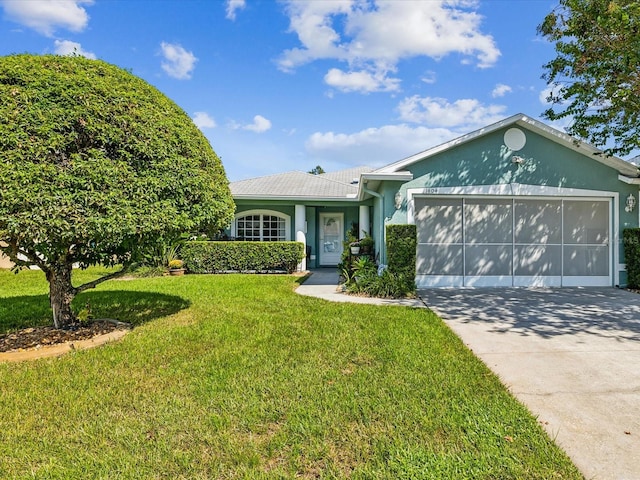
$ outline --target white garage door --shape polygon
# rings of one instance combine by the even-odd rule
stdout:
[[[416,283],[421,287],[442,286],[611,286],[610,200],[595,199],[503,198],[465,198],[415,197],[415,218],[418,238]]]

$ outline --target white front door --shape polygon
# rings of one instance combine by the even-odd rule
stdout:
[[[331,266],[340,264],[343,247],[343,213],[320,213],[320,237],[319,250],[320,254],[319,263],[322,266]]]

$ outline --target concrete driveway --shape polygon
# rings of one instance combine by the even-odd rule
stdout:
[[[568,454],[588,479],[640,479],[640,295],[614,288],[513,289],[435,289],[420,291],[420,296],[427,305],[443,318],[469,348],[493,370],[516,397],[536,415],[544,428]]]

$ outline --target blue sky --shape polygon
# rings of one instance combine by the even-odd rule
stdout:
[[[362,165],[383,166],[520,112],[538,119],[546,107],[542,65],[554,57],[554,47],[537,36],[536,27],[558,2],[546,0],[388,0],[315,0],[311,1],[233,0],[0,0],[0,53],[78,53],[118,65],[145,79],[181,106],[196,122],[221,158],[230,181],[292,170],[308,171],[318,164],[328,171]]]

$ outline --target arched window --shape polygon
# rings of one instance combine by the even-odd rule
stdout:
[[[264,210],[253,210],[242,212],[237,214],[233,225],[232,236],[238,239],[250,241],[283,241],[290,240],[290,217],[279,212]]]

